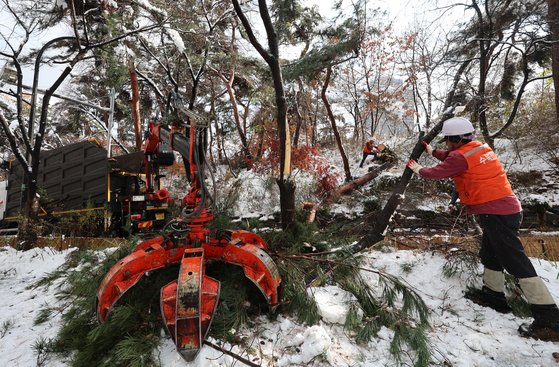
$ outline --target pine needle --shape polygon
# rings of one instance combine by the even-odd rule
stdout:
[[[131,367],[140,367],[155,366],[156,364],[152,357],[153,350],[158,346],[159,339],[149,335],[147,336],[131,336],[119,341],[115,347],[114,360],[121,365]]]

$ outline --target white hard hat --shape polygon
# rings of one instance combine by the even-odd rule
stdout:
[[[442,134],[445,136],[459,136],[468,134],[472,134],[475,130],[472,124],[468,119],[460,117],[455,117],[448,119],[443,122]]]

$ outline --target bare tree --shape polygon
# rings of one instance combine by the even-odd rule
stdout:
[[[340,74],[340,85],[347,97],[343,103],[347,112],[353,117],[353,140],[363,142],[366,135],[365,131],[364,114],[364,110],[366,107],[360,86],[363,81],[362,73],[358,72],[359,66],[359,61],[354,59],[349,61],[342,70]],[[360,137],[364,137],[361,140]]]
[[[450,54],[451,42],[448,42],[449,36],[447,32],[443,31],[438,27],[431,23],[429,25],[421,24],[416,24],[413,29],[411,36],[413,40],[411,46],[406,54],[402,58],[405,69],[411,84],[416,112],[416,124],[419,130],[431,128],[431,122],[434,111],[435,102],[440,99],[435,89],[435,85],[446,76],[446,67]]]
[[[471,86],[475,93],[472,99],[472,119],[478,122],[485,141],[493,146],[494,139],[500,136],[513,123],[527,85],[535,81],[551,77],[549,76],[539,76],[534,72],[533,65],[544,61],[548,44],[547,40],[548,34],[542,27],[544,20],[544,2],[539,0],[521,2],[504,0],[500,1],[483,1],[473,0],[465,7],[474,11],[475,16],[463,31],[464,41],[459,47],[466,53],[476,50],[476,65],[477,75],[471,77]],[[496,132],[491,132],[488,116],[490,103],[498,103],[503,100],[513,100],[513,106],[508,116],[499,116],[503,122]]]
[[[406,74],[401,68],[401,55],[410,47],[412,36],[397,36],[388,25],[377,33],[373,33],[364,37],[359,48],[359,53],[355,59],[341,66],[341,75],[343,92],[351,97],[345,105],[346,110],[353,116],[355,125],[353,134],[361,137],[363,144],[368,136],[374,136],[382,129],[394,133],[407,115],[410,108],[405,108],[408,103],[407,89],[412,85],[413,77]]]

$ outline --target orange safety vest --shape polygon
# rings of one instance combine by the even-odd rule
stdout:
[[[455,184],[461,203],[468,205],[476,205],[503,198],[514,194],[505,171],[493,150],[485,143],[477,141],[472,141],[455,150],[463,156],[467,162],[468,168],[465,172],[458,176],[452,178]]]
[[[374,146],[373,144],[375,143],[366,142],[365,147],[364,145],[363,152],[366,153],[371,153],[373,150]]]

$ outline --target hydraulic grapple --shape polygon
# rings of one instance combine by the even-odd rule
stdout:
[[[182,155],[192,187],[182,202],[182,211],[180,216],[167,224],[163,235],[142,242],[127,256],[114,265],[106,275],[98,290],[96,302],[97,315],[100,322],[105,322],[110,315],[111,308],[125,292],[137,283],[145,273],[172,265],[181,263],[177,279],[162,287],[160,295],[160,304],[163,321],[179,352],[185,360],[190,361],[195,359],[209,330],[213,316],[219,302],[220,282],[206,275],[206,261],[217,260],[241,266],[245,274],[259,289],[273,311],[279,303],[279,289],[281,281],[276,264],[268,254],[266,242],[258,235],[242,230],[223,230],[219,238],[212,238],[207,227],[213,216],[208,207],[208,202],[211,198],[204,183],[206,125],[196,125],[192,122],[186,126],[187,139],[176,130],[169,133],[162,133],[159,125],[150,122],[150,135],[144,145],[147,167],[157,153],[161,137],[168,135],[172,148]],[[183,110],[193,120],[192,112]],[[146,168],[148,173],[153,170]]]

